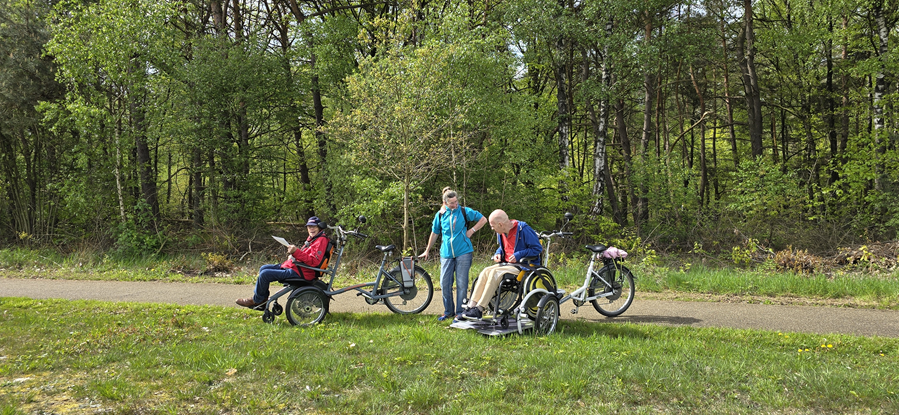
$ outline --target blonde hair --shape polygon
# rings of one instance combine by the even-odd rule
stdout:
[[[443,188],[442,193],[442,199],[444,203],[446,203],[448,199],[452,198],[457,197],[457,193],[448,186]]]

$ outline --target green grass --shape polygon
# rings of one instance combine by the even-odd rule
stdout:
[[[271,325],[262,323],[257,312],[233,308],[0,298],[0,413],[83,413],[101,410],[116,413],[466,413],[754,413],[898,413],[899,397],[894,386],[899,379],[899,339],[627,324],[562,321],[557,332],[544,338],[525,335],[491,338],[469,331],[452,330],[428,316],[403,316],[388,314],[334,314],[319,325],[302,330],[288,325],[282,315]]]
[[[625,262],[637,278],[637,292],[661,292],[772,297],[797,297],[828,300],[845,300],[841,304],[899,310],[899,270],[888,273],[870,273],[863,270],[849,271],[839,270],[827,275],[810,275],[774,271],[767,263],[755,269],[740,269],[714,268],[698,265],[677,269],[634,262]],[[64,255],[52,250],[13,249],[0,249],[0,277],[19,278],[46,278],[139,281],[210,282],[237,284],[254,284],[259,265],[280,260],[259,254],[231,260],[221,255],[185,255],[155,257],[123,258],[88,252],[76,252]],[[379,261],[347,256],[339,272],[335,286],[340,287],[373,280]],[[550,268],[560,286],[569,291],[582,285],[586,270],[586,260],[582,258],[567,258],[560,264],[551,264]],[[435,288],[439,289],[439,261],[420,262],[432,277]],[[483,268],[493,263],[489,261],[475,260],[470,273],[470,280],[474,279]],[[217,266],[225,266],[230,272],[210,272]]]

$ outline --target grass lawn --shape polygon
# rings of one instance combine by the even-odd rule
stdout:
[[[556,333],[545,337],[513,335],[491,339],[473,332],[450,329],[428,316],[402,316],[390,314],[335,314],[316,327],[298,329],[278,318],[273,326],[259,322],[258,313],[234,308],[0,298],[0,413],[360,413],[493,413],[497,414],[544,413],[899,413],[899,339],[832,336],[740,330],[563,321]]]

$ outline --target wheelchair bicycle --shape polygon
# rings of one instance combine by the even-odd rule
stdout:
[[[400,258],[400,264],[388,271],[385,266],[396,249],[395,245],[378,245],[374,247],[384,254],[374,281],[353,285],[339,289],[332,289],[349,235],[363,240],[368,236],[356,230],[348,230],[339,225],[327,227],[336,233],[334,248],[337,257],[332,259],[334,252],[328,252],[330,265],[323,269],[301,264],[296,266],[315,271],[319,277],[310,281],[299,276],[279,281],[285,286],[269,297],[268,301],[254,308],[263,312],[262,320],[269,323],[286,310],[277,301],[287,294],[286,306],[287,318],[291,324],[299,326],[309,326],[322,322],[329,310],[331,297],[352,290],[358,291],[357,296],[362,296],[368,304],[374,305],[382,302],[393,312],[399,314],[417,314],[426,309],[433,298],[433,286],[431,278],[427,272],[415,263],[414,258]],[[356,218],[361,224],[367,221],[363,215]],[[330,276],[329,282],[325,283],[320,277],[326,275]]]
[[[634,277],[630,270],[621,264],[621,258],[607,254],[608,247],[601,245],[588,245],[584,248],[592,252],[583,285],[567,296],[564,290],[558,289],[552,274],[543,265],[521,266],[517,274],[504,274],[495,294],[485,308],[491,317],[484,323],[455,323],[451,325],[460,328],[477,328],[479,332],[490,335],[505,334],[517,330],[520,335],[529,329],[538,334],[550,334],[556,329],[560,315],[560,305],[570,299],[575,306],[570,313],[577,314],[579,307],[590,302],[596,311],[607,317],[614,317],[623,313],[633,302],[635,290]],[[560,230],[538,233],[539,238],[544,246],[542,264],[547,264],[549,257],[548,253],[552,238],[568,236],[573,233]],[[570,213],[566,213],[563,229],[574,216]],[[515,329],[509,329],[512,319],[516,325]],[[597,260],[602,260],[602,267],[597,269]]]

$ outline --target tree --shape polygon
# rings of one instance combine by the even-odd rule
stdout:
[[[487,90],[502,85],[510,74],[508,55],[496,52],[496,42],[489,37],[481,38],[479,33],[464,35],[462,39],[426,40],[419,31],[421,45],[417,47],[402,46],[395,38],[385,43],[376,56],[361,61],[359,71],[348,79],[348,108],[332,120],[328,131],[348,147],[353,165],[397,183],[401,188],[403,200],[403,245],[409,247],[410,197],[412,192],[439,172],[451,168],[454,153],[465,151],[472,136],[483,131],[491,120],[481,118],[485,98],[497,95]]]

